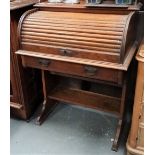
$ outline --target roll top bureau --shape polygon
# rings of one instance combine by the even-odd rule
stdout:
[[[49,108],[54,108],[56,104],[55,101],[61,101],[73,104],[76,104],[109,112],[115,114],[119,119],[113,144],[112,149],[116,151],[118,147],[118,142],[120,138],[120,133],[122,126],[122,122],[124,110],[124,106],[126,102],[127,94],[127,84],[129,80],[128,76],[132,60],[138,45],[136,38],[137,28],[136,30],[137,17],[135,11],[95,11],[92,9],[83,9],[79,11],[72,9],[48,9],[44,8],[38,8],[28,11],[22,16],[18,26],[18,34],[20,49],[15,53],[21,55],[23,66],[28,67],[37,68],[41,70],[42,74],[42,81],[44,96],[44,100],[42,110],[37,120],[37,124],[41,124],[49,112]],[[114,96],[108,93],[104,94],[99,94],[95,92],[91,92],[82,88],[81,83],[88,81],[92,87],[93,84],[91,82],[99,84],[106,84],[105,88],[111,92],[115,89]],[[62,79],[56,84],[54,77],[59,75]],[[47,75],[48,72],[53,78],[51,82],[47,82],[49,78],[49,74]],[[51,103],[48,99],[52,99]],[[120,93],[117,97],[118,91]]]
[[[125,15],[115,14],[102,14],[80,13],[57,12],[39,11],[34,11],[33,13],[25,15],[24,21],[21,21],[21,28],[19,28],[21,48],[28,51],[42,52],[42,53],[73,57],[94,60],[99,61],[103,61],[117,63],[123,63],[125,58],[129,53],[129,48],[133,42],[134,36],[133,32],[134,26],[133,22],[134,18],[134,13],[130,13]]]

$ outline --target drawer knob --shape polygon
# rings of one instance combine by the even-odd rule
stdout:
[[[64,56],[72,56],[73,52],[72,54],[72,51],[65,49],[60,49],[60,54]]]
[[[97,71],[97,68],[90,66],[85,66],[84,69],[85,73],[89,76],[93,76],[96,75]]]
[[[51,60],[47,59],[40,58],[38,61],[40,65],[42,65],[44,67],[48,67],[51,62]]]

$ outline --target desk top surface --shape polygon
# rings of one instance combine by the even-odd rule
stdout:
[[[22,8],[27,6],[32,5],[40,1],[38,0],[10,0],[10,11]]]

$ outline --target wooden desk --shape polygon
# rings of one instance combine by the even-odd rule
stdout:
[[[112,150],[118,151],[118,142],[120,138],[120,134],[122,127],[124,109],[128,99],[130,97],[129,92],[132,92],[132,84],[133,80],[130,75],[133,73],[134,62],[133,58],[139,43],[136,36],[137,15],[134,11],[138,8],[127,9],[118,7],[107,9],[90,8],[83,5],[83,3],[74,5],[64,4],[50,4],[46,2],[35,5],[38,8],[26,12],[21,18],[18,29],[20,48],[16,53],[21,55],[23,66],[40,69],[42,73],[42,84],[44,96],[44,101],[42,105],[42,110],[37,120],[38,125],[42,123],[50,112],[56,105],[58,101],[68,102],[66,103],[76,104],[101,110],[115,114],[118,118],[118,126],[116,132],[115,138],[113,143]],[[95,90],[96,86],[101,90]]]

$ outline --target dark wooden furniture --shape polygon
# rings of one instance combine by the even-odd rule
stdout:
[[[138,61],[138,69],[137,80],[135,94],[134,104],[133,111],[132,121],[130,133],[127,144],[127,147],[128,155],[143,155],[144,153],[144,43],[142,42],[140,49],[136,57],[136,58]]]
[[[29,119],[35,108],[39,103],[39,101],[41,98],[41,87],[40,82],[41,78],[39,79],[40,75],[39,71],[37,71],[33,69],[26,69],[22,67],[22,65],[21,58],[15,54],[15,51],[17,51],[19,47],[18,44],[17,34],[17,30],[18,22],[22,14],[26,11],[30,9],[32,9],[32,5],[39,1],[37,0],[23,0],[17,1],[19,0],[15,0],[10,2],[10,98],[11,116],[15,116],[22,119]]]
[[[44,101],[42,105],[42,110],[40,115],[37,120],[38,125],[42,123],[52,109],[56,106],[57,102],[55,101],[61,101],[73,104],[77,104],[98,109],[115,114],[119,120],[115,138],[113,144],[112,149],[116,151],[118,147],[118,140],[120,139],[125,103],[127,103],[130,87],[132,81],[130,77],[133,65],[132,60],[138,45],[138,41],[136,38],[138,17],[135,11],[140,9],[138,5],[127,7],[118,7],[116,6],[109,9],[109,7],[101,8],[92,8],[85,6],[85,4],[82,0],[81,3],[73,5],[67,4],[39,3],[35,5],[36,9],[27,11],[21,18],[18,27],[18,32],[20,48],[16,53],[21,55],[23,66],[40,69],[42,70],[42,81],[44,97]],[[99,90],[94,89],[96,84]]]

